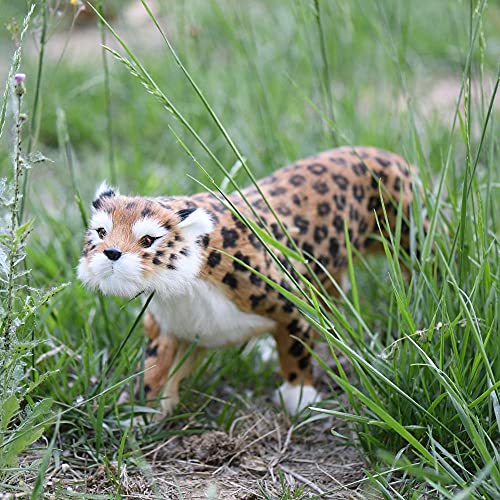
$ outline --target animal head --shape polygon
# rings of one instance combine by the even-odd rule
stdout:
[[[185,292],[201,268],[203,251],[207,244],[208,234],[213,230],[213,224],[210,214],[202,208],[188,208],[174,211],[161,201],[147,198],[122,196],[117,191],[103,183],[97,190],[92,206],[92,214],[86,235],[86,239],[78,267],[78,278],[88,287],[108,294],[128,297],[132,297],[142,292],[156,292],[163,295],[171,295]]]

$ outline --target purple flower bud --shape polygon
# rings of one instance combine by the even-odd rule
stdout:
[[[22,73],[16,73],[14,77],[15,80],[17,84],[19,84],[23,83],[26,77],[26,74]]]

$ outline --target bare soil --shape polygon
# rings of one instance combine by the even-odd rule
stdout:
[[[44,490],[47,499],[71,498],[76,494],[115,494],[119,488],[123,498],[146,499],[162,498],[173,499],[242,499],[278,498],[286,487],[295,494],[294,498],[367,498],[367,491],[363,489],[363,470],[366,466],[353,446],[347,446],[331,433],[333,426],[337,432],[349,432],[331,418],[321,419],[303,426],[293,424],[276,408],[263,401],[256,401],[256,407],[268,406],[264,411],[255,409],[236,419],[229,431],[207,430],[198,434],[177,435],[138,454],[134,465],[118,468],[117,464],[84,467],[88,459],[69,449],[61,450],[58,464],[53,460],[45,477]],[[24,477],[25,484],[33,484],[34,478]],[[27,492],[15,498],[30,498]],[[29,456],[25,459],[32,462],[37,456]],[[188,425],[183,428],[184,433],[191,430]]]

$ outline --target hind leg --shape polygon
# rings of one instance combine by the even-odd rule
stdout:
[[[300,339],[308,345],[312,347],[312,338],[313,332],[309,325],[297,315],[288,316],[288,322],[278,325],[274,335],[276,341],[279,358],[281,374],[285,380],[284,384],[278,389],[277,400],[283,402],[287,411],[291,414],[296,414],[319,399],[319,394],[313,386],[312,374],[311,355],[306,348],[298,339]]]

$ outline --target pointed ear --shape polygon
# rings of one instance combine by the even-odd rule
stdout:
[[[179,219],[178,227],[180,228],[185,236],[194,239],[209,233],[213,230],[214,224],[211,215],[205,210],[201,208],[195,208],[191,209],[182,209],[177,212]]]
[[[106,181],[103,181],[96,191],[93,202],[92,201],[92,206],[94,210],[98,210],[101,206],[104,199],[109,198],[116,196],[118,192],[114,190],[114,189],[107,185]]]

